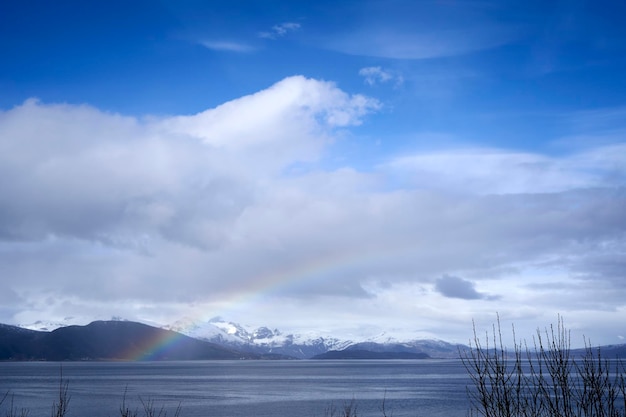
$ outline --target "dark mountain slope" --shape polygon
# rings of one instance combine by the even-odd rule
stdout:
[[[591,352],[595,355],[597,355],[599,350],[601,358],[608,359],[622,359],[626,358],[626,344],[620,344],[618,345],[606,345],[598,347],[592,347]],[[578,349],[572,349],[571,354],[575,357],[583,357],[589,350],[585,348],[580,348]]]
[[[368,359],[372,360],[387,359],[429,359],[430,357],[424,353],[402,352],[392,352],[388,351],[384,352],[376,352],[364,350],[352,349],[347,349],[339,351],[330,351],[313,357],[312,359],[325,359],[329,360],[346,359]]]
[[[455,344],[451,344],[446,342],[434,340],[417,340],[413,341],[400,343],[385,343],[365,342],[353,344],[345,349],[348,350],[361,350],[373,352],[388,352],[401,353],[422,354],[432,358],[459,358],[459,354],[466,351],[468,347],[463,345]]]
[[[0,360],[24,360],[33,359],[36,355],[35,353],[37,344],[37,340],[46,335],[46,332],[42,332],[24,329],[19,327],[2,324],[0,324]]]
[[[206,342],[191,338],[175,332],[154,327],[139,323],[122,321],[97,321],[85,326],[70,326],[57,329],[51,332],[35,332],[11,326],[0,327],[0,359],[9,360],[162,360],[244,359],[260,358],[256,355],[243,353]]]
[[[210,343],[197,340],[172,331],[165,330],[139,323],[122,321],[97,321],[85,326],[70,326],[57,329],[49,334],[45,339],[45,351],[44,358],[50,360],[68,359],[72,360],[95,359],[152,360],[228,359],[237,359],[242,358],[242,353],[227,349]]]

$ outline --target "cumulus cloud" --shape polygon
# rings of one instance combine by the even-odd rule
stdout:
[[[192,116],[182,116],[170,118],[161,122],[161,127],[166,131],[193,137],[214,148],[220,149],[225,155],[233,155],[238,161],[261,167],[266,161],[275,169],[299,161],[308,161],[316,159],[322,150],[332,139],[330,133],[333,129],[351,126],[360,124],[363,116],[378,109],[380,105],[379,101],[360,95],[349,95],[337,88],[331,83],[307,79],[300,76],[288,78],[261,92],[241,98]]]
[[[371,98],[346,93],[331,83],[296,76],[287,78],[266,89],[193,115],[138,118],[103,112],[90,106],[46,104],[32,100],[0,114],[0,272],[3,292],[16,300],[1,321],[14,321],[16,317],[77,317],[88,312],[107,318],[113,314],[167,321],[188,313],[190,307],[211,315],[240,316],[278,326],[284,317],[315,317],[317,326],[341,316],[342,322],[398,320],[415,317],[434,326],[441,317],[460,326],[498,311],[503,315],[533,317],[553,312],[575,317],[579,304],[600,311],[617,311],[626,294],[621,282],[626,224],[623,148],[622,144],[606,145],[558,156],[479,148],[401,155],[363,172],[349,165],[331,170],[325,162],[340,131],[360,124],[381,105]],[[458,298],[492,300],[467,311]],[[572,292],[571,303],[554,295],[565,288]],[[304,164],[305,169],[291,171],[293,164]]]
[[[264,31],[259,33],[259,37],[273,40],[286,35],[290,32],[292,32],[300,29],[301,25],[299,23],[291,22],[286,22],[279,24],[275,25],[268,31]]]
[[[360,96],[350,96],[329,83],[295,77],[283,81],[258,94],[240,99],[194,116],[184,116],[155,120],[141,120],[104,113],[86,106],[44,105],[32,100],[3,114],[0,129],[0,141],[3,202],[0,217],[0,235],[3,239],[40,240],[50,235],[68,236],[105,242],[134,241],[139,234],[157,235],[208,247],[220,244],[231,223],[254,197],[255,188],[249,176],[260,179],[265,173],[279,171],[287,164],[302,160],[315,160],[336,127],[359,123],[364,114],[377,108],[376,101]]]
[[[304,137],[310,139],[307,134],[312,129],[342,127],[361,124],[361,117],[380,106],[377,101],[360,95],[351,96],[340,90],[332,83],[307,79],[301,76],[294,76],[286,79],[261,92],[231,101],[216,108],[191,116],[180,116],[164,121],[164,125],[175,132],[189,134],[202,139],[205,143],[226,148],[230,147],[239,148],[256,144],[289,140],[295,141],[301,138],[293,136],[292,125],[305,126]],[[245,124],[240,123],[242,119],[247,120]],[[280,125],[283,129],[276,129]]]

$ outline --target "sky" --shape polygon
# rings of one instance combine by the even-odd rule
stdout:
[[[0,8],[0,323],[27,324],[38,321],[83,323],[116,317],[166,325],[186,316],[200,322],[219,316],[239,323],[291,331],[325,331],[340,335],[388,333],[468,343],[474,324],[480,335],[499,317],[506,332],[514,324],[518,338],[527,338],[562,317],[575,345],[626,343],[626,46],[625,5],[617,1],[523,1],[385,0],[334,1],[64,0],[4,0]]]

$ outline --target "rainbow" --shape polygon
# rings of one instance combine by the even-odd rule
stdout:
[[[167,357],[167,352],[172,350],[186,337],[176,332],[164,331],[155,334],[153,337],[145,338],[141,343],[122,353],[120,356],[122,360],[131,361],[147,361],[158,360]]]
[[[314,258],[308,261],[286,266],[280,269],[275,269],[257,278],[252,285],[243,290],[227,294],[222,302],[225,307],[210,310],[202,309],[191,315],[193,321],[206,321],[215,316],[224,315],[228,316],[228,311],[246,305],[250,305],[263,298],[287,290],[307,285],[310,281],[318,283],[323,280],[348,274],[358,269],[370,268],[382,261],[390,259],[391,254],[396,261],[413,254],[416,248],[404,248],[400,249],[389,245],[383,252],[379,248],[365,252],[348,251],[329,254],[323,257]],[[183,338],[179,333],[167,332],[161,336],[145,342],[129,351],[124,353],[123,357],[128,360],[142,361],[158,359],[168,350],[173,348]]]

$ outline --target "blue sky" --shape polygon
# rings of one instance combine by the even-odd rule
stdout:
[[[452,130],[475,141],[527,148],[530,144],[543,145],[564,130],[556,116],[582,109],[587,110],[621,105],[623,101],[624,31],[620,17],[625,7],[618,2],[491,2],[328,2],[186,2],[71,2],[8,2],[3,6],[2,45],[3,58],[1,107],[7,109],[33,96],[47,102],[87,103],[107,111],[136,115],[193,113],[260,90],[285,77],[298,74],[334,82],[345,91],[365,93],[384,100],[389,109],[368,121],[369,127],[379,134],[392,132],[400,137],[421,130]],[[390,78],[384,82],[379,76],[370,77],[375,85],[368,85],[358,71],[367,68],[381,68]]]
[[[0,204],[0,266],[2,270],[0,322],[27,323],[40,319],[85,321],[113,316],[164,323],[189,315],[203,320],[219,314],[233,320],[287,328],[322,328],[331,331],[383,331],[467,342],[472,318],[483,324],[493,322],[495,313],[531,332],[563,315],[578,334],[586,334],[601,343],[620,343],[624,336],[626,252],[626,76],[626,6],[620,2],[408,1],[43,1],[4,1],[0,6]]]

